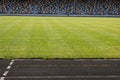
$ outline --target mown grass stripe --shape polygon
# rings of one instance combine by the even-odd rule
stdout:
[[[14,17],[16,16],[11,17],[5,16],[1,16],[2,20],[0,23],[0,58],[27,58],[120,58],[120,25],[120,19],[118,18],[93,18],[85,17],[87,18],[79,17],[30,17]]]

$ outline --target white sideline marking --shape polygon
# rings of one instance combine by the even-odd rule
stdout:
[[[24,77],[26,76],[20,77],[5,77],[8,78],[19,78],[24,79],[29,78],[27,79],[33,78],[31,79],[38,78],[120,78],[120,76],[110,75],[112,76],[36,76],[26,77],[28,76]]]
[[[120,59],[73,59],[73,61],[120,61]],[[14,61],[28,61],[32,59],[30,59],[17,59]],[[42,59],[33,59],[33,61],[46,61],[48,60]],[[53,60],[56,61],[66,61],[63,59],[55,59],[57,60]],[[69,60],[69,59],[68,58],[68,60]],[[71,59],[71,61],[72,61],[72,60]]]
[[[11,68],[11,66],[9,66],[8,65],[7,70]]]
[[[36,61],[43,61],[45,59],[17,59],[14,61],[31,61],[29,60]]]
[[[1,77],[0,80],[4,80],[5,78],[6,77]]]
[[[7,77],[7,73],[8,75],[10,68],[11,70],[11,67],[13,64],[15,60],[11,60],[11,61],[7,67],[5,72],[3,73],[3,77],[0,78],[0,80],[4,80],[5,78],[6,75]]]
[[[12,60],[9,65],[12,66],[15,60]]]
[[[89,59],[74,59],[74,61],[87,61]]]
[[[94,61],[120,61],[120,59],[91,59]]]
[[[9,71],[5,71],[3,75],[3,76],[7,76],[7,75]]]
[[[86,65],[29,65],[30,66],[32,67],[36,66],[40,67],[39,66],[41,67],[42,66],[54,67],[58,66],[63,67],[72,67],[77,66],[90,67],[98,67],[96,66],[108,67],[109,67],[113,65],[104,65],[106,64],[102,65],[96,65],[92,64],[94,65],[90,64],[91,65],[84,64]],[[28,65],[23,65],[26,67],[28,66]]]

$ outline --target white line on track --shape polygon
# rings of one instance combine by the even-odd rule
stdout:
[[[87,61],[89,59],[74,59],[74,61]]]
[[[74,61],[120,61],[120,59],[74,59]]]
[[[17,59],[14,61],[31,61],[29,60],[36,61],[44,61],[44,59]]]
[[[120,59],[73,59],[73,61],[120,61]],[[32,59],[30,59],[17,59],[14,61],[28,61]],[[33,59],[33,61],[46,61],[48,60],[42,59]],[[56,61],[67,61],[63,59],[55,59],[57,60],[53,60]],[[69,59],[68,58],[68,60],[69,60]],[[71,60],[72,62],[72,59]]]
[[[11,66],[9,66],[8,65],[7,70],[11,68]]]
[[[54,67],[58,66],[61,67],[73,67],[77,66],[88,67],[109,67],[113,65],[105,65],[107,64],[101,65],[93,65],[95,64],[91,65],[86,65],[88,64],[84,65],[29,65],[30,67],[41,67],[41,66]],[[25,65],[24,66],[24,67],[28,67],[28,65]],[[23,65],[22,65],[22,66],[23,66]]]
[[[15,60],[12,60],[9,65],[10,66],[12,66]]]
[[[5,71],[3,75],[3,76],[7,76],[7,75],[9,71]]]
[[[27,77],[29,76],[17,77],[5,77],[8,78],[20,78],[18,79],[22,78],[20,79],[26,79],[27,78],[28,79],[33,78],[31,79],[40,78],[120,78],[120,76],[110,75],[112,76],[35,76]]]
[[[5,78],[6,77],[1,77],[0,80],[4,80]]]
[[[4,80],[9,72],[9,71],[11,68],[15,60],[11,60],[11,61],[7,67],[4,73],[3,72],[3,77],[0,78],[0,80]]]
[[[90,59],[93,61],[120,61],[120,59]]]

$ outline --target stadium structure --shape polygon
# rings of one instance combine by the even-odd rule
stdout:
[[[67,16],[74,15],[115,15],[119,16],[120,14],[120,0],[0,0],[0,14],[3,15],[26,15],[24,14],[29,15],[27,14],[32,15],[69,15]]]

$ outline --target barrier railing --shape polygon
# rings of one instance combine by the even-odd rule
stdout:
[[[66,16],[74,17],[78,17],[76,16],[83,17],[120,17],[120,15],[76,15],[78,14],[73,15],[75,14],[69,15],[65,14],[67,15],[63,14],[65,15],[52,14],[0,14],[0,16],[59,16],[57,17],[61,16],[62,17],[63,16],[68,17]]]

